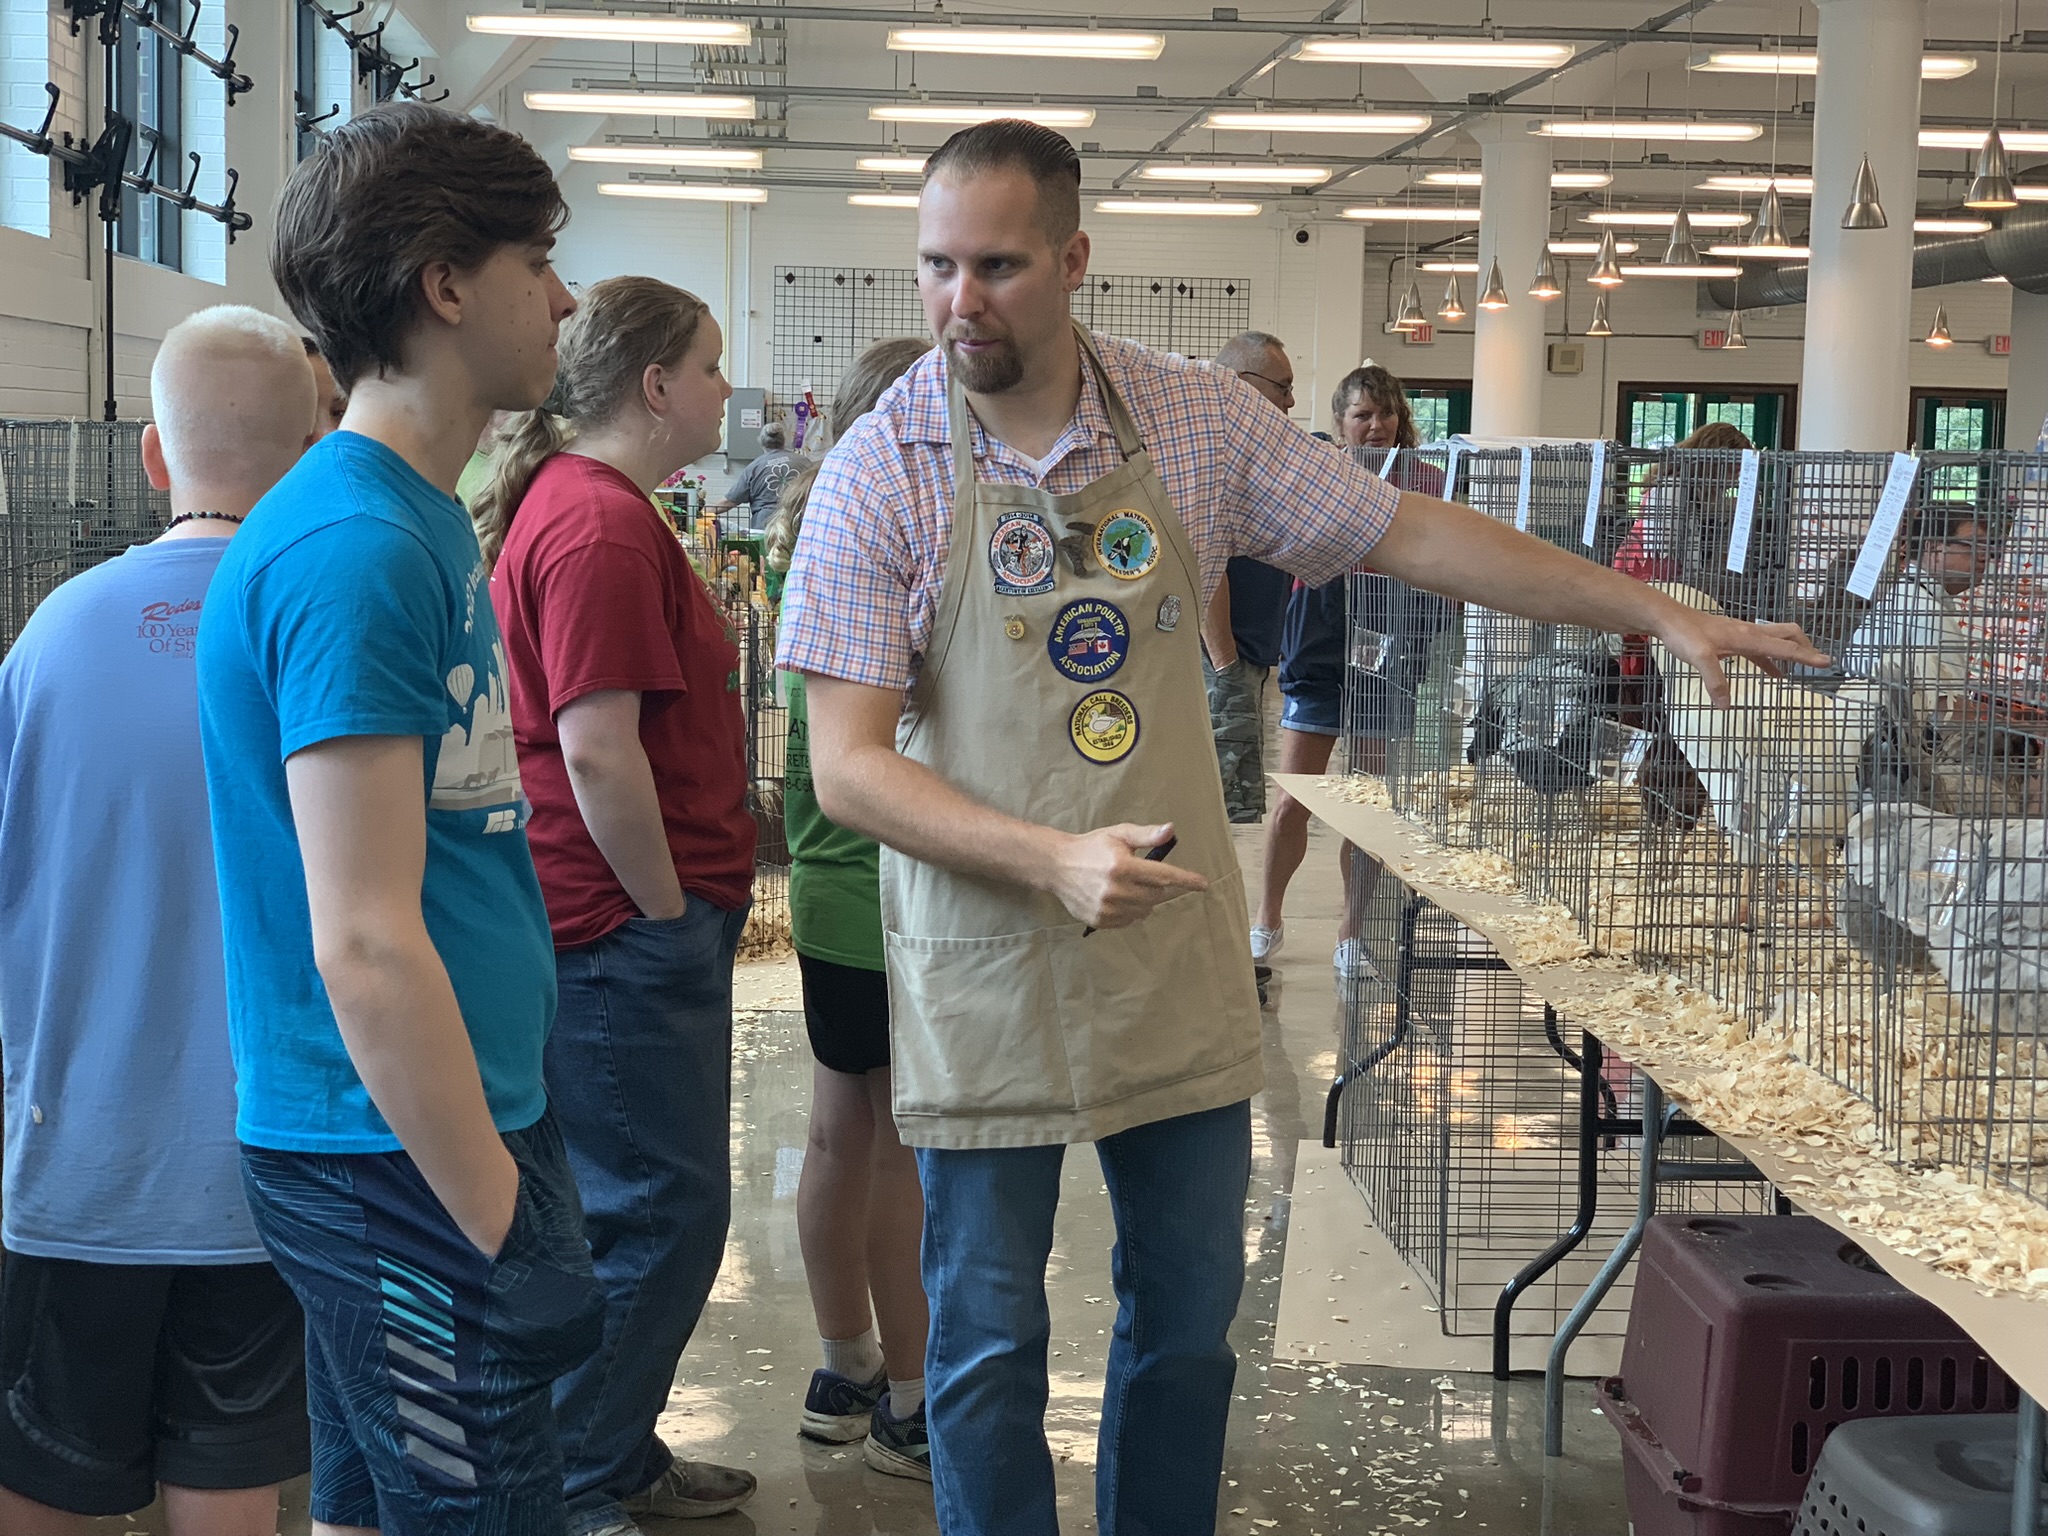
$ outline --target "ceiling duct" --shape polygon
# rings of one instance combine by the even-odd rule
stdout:
[[[1912,286],[1919,289],[1997,277],[2006,278],[2016,289],[2048,295],[2048,209],[2028,208],[2008,216],[2000,227],[1980,236],[1933,241],[1914,246]],[[1746,271],[1740,279],[1716,279],[1705,284],[1712,308],[1749,309],[1806,303],[1810,264],[1797,264],[1769,270],[1757,268]]]

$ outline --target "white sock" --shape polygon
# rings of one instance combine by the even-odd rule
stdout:
[[[925,1396],[925,1379],[921,1376],[914,1379],[905,1380],[889,1379],[889,1415],[892,1420],[900,1422],[914,1414],[923,1403]]]
[[[828,1370],[857,1383],[866,1384],[881,1376],[884,1370],[884,1358],[874,1327],[870,1327],[855,1338],[844,1340],[821,1339],[824,1366]]]

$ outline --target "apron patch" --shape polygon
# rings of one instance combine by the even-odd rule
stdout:
[[[1107,601],[1090,598],[1067,603],[1059,612],[1048,635],[1048,652],[1053,665],[1060,675],[1074,682],[1090,683],[1105,680],[1123,665],[1130,647],[1129,625],[1123,612]]]
[[[1156,622],[1156,627],[1163,632],[1172,632],[1176,630],[1181,618],[1183,607],[1182,598],[1177,594],[1168,594],[1159,605]]]
[[[1005,615],[1003,622],[1004,633],[1011,641],[1022,641],[1027,635],[1027,625],[1024,616],[1017,614]]]
[[[1120,692],[1104,689],[1090,693],[1077,704],[1070,718],[1070,735],[1076,750],[1085,758],[1100,765],[1114,763],[1129,755],[1138,740],[1140,722],[1133,702]]]
[[[1066,524],[1067,532],[1058,541],[1058,547],[1066,554],[1075,575],[1084,578],[1089,574],[1092,539],[1096,529],[1096,524],[1083,521],[1071,521]]]
[[[1112,513],[1095,531],[1093,546],[1096,557],[1110,575],[1121,580],[1137,580],[1150,573],[1158,562],[1161,550],[1158,532],[1152,520],[1144,513],[1134,509],[1123,509]]]
[[[1019,511],[1005,514],[997,523],[990,540],[989,555],[996,593],[1006,596],[1035,595],[1053,590],[1056,560],[1054,541],[1048,524],[1039,514]]]

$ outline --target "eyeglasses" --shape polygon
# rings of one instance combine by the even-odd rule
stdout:
[[[1238,376],[1243,379],[1258,379],[1274,387],[1276,391],[1291,398],[1294,392],[1294,383],[1292,379],[1282,381],[1252,370],[1237,370]]]

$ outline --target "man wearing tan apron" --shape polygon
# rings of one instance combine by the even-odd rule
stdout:
[[[1049,1323],[1043,1286],[1066,1144],[1095,1141],[1118,1230],[1111,1271],[1118,1303],[1097,1461],[1097,1517],[1103,1536],[1185,1536],[1212,1530],[1235,1359],[1226,1337],[1241,1292],[1252,1095],[1261,1087],[1259,1031],[1241,879],[1231,850],[1202,682],[1197,633],[1202,604],[1232,553],[1256,556],[1319,583],[1371,553],[1378,568],[1457,597],[1546,619],[1662,633],[1725,694],[1718,655],[1819,660],[1791,628],[1760,629],[1699,613],[1458,506],[1400,492],[1290,424],[1233,375],[1079,330],[1068,297],[1087,276],[1077,156],[1057,133],[1007,120],[962,131],[929,159],[920,217],[920,289],[939,345],[833,448],[814,487],[785,598],[780,664],[807,673],[815,782],[827,815],[882,842],[896,1120],[918,1154],[927,1207],[922,1268],[932,1304],[926,1403],[940,1527],[949,1536],[1051,1536],[1057,1528],[1052,1461],[1044,1441]]]

